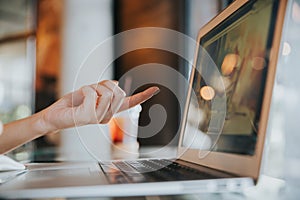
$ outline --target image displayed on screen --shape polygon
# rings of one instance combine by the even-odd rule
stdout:
[[[270,47],[273,38],[274,26],[273,21],[276,19],[275,12],[277,8],[276,1],[268,0],[262,0],[258,1],[254,1],[244,6],[200,39],[200,45],[206,52],[215,64],[223,83],[223,87],[226,94],[226,113],[224,116],[221,133],[215,133],[208,131],[209,126],[212,122],[212,112],[216,112],[211,109],[213,100],[217,105],[221,91],[213,84],[216,74],[211,72],[204,79],[196,70],[193,80],[193,91],[197,99],[191,99],[189,107],[185,133],[183,140],[183,146],[189,146],[192,148],[250,155],[254,155],[260,116],[260,111],[264,92],[266,75],[268,70],[268,58]],[[205,70],[206,65],[203,61],[203,55],[200,53],[197,60],[197,69]]]

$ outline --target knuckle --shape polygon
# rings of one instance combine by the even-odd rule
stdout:
[[[101,95],[101,98],[105,98],[105,99],[113,97],[112,96],[112,92],[106,91],[107,92],[103,92]]]
[[[125,91],[121,89],[119,93],[122,97],[125,97],[126,95]]]
[[[103,84],[108,81],[110,80],[103,80],[97,83],[99,84]]]
[[[109,80],[104,80],[100,82],[99,81],[98,85],[106,85],[112,81]]]
[[[86,85],[84,87],[83,85],[80,89],[81,91],[85,91],[90,87]]]
[[[115,95],[116,97],[121,99],[125,98],[126,95],[124,91],[120,90],[122,91],[118,91]]]

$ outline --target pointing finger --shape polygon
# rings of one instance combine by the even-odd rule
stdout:
[[[158,87],[154,86],[155,87],[151,87],[141,92],[129,97],[125,98],[124,102],[123,103],[118,111],[119,112],[128,109],[144,102],[149,99],[153,96],[159,93],[160,89]]]

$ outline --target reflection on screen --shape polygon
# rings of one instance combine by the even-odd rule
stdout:
[[[268,68],[268,57],[274,29],[272,20],[276,19],[275,12],[277,8],[275,1],[269,0],[263,0],[259,1],[253,1],[244,6],[203,37],[200,39],[200,45],[207,53],[211,58],[217,67],[221,77],[216,77],[216,73],[206,73],[206,78],[199,74],[204,71],[206,66],[203,61],[203,53],[198,53],[197,68],[200,73],[195,72],[193,79],[193,91],[196,97],[191,99],[189,107],[185,133],[183,140],[183,145],[199,149],[253,155],[255,150],[256,139],[260,116],[260,112],[263,96],[266,76]],[[212,102],[218,105],[218,100],[225,91],[226,97],[226,111],[225,118],[222,123],[222,129],[220,134],[209,131],[209,126],[212,122],[212,114],[217,111],[212,110]],[[223,93],[214,83],[217,78],[221,78],[224,86]]]

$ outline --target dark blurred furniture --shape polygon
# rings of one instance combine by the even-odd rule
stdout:
[[[157,27],[166,28],[181,32],[184,32],[185,27],[184,23],[185,17],[185,1],[177,0],[149,0],[145,1],[135,0],[114,0],[114,33],[116,34],[127,30],[144,27]],[[160,132],[151,137],[143,137],[139,139],[140,145],[164,145],[169,143],[175,136],[179,128],[179,118],[180,112],[178,100],[169,88],[158,85],[161,89],[160,93],[149,101],[143,104],[143,110],[141,114],[139,125],[144,127],[150,123],[149,110],[153,104],[160,104],[165,108],[167,115],[166,123]],[[123,55],[115,61],[115,78],[118,80],[131,69],[138,66],[149,63],[158,63],[172,67],[180,73],[180,65],[182,61],[179,56],[169,52],[156,49],[140,49]],[[167,39],[159,35],[150,38],[152,43],[165,43]],[[138,75],[140,79],[149,76],[160,73],[147,68],[147,73]],[[176,85],[176,80],[172,80],[172,76],[164,75],[160,78],[168,80]],[[120,48],[124,48],[122,41],[118,41],[115,47],[116,53]],[[138,41],[151,36],[143,35],[135,38]],[[147,135],[144,130],[142,133],[140,130],[139,134]],[[177,145],[177,137],[173,142],[174,145]],[[131,77],[134,83],[136,77]],[[141,90],[146,87],[143,86],[137,90]],[[120,86],[125,85],[121,81]],[[172,43],[176,43],[178,41],[172,41]],[[129,91],[133,93],[138,91]]]

